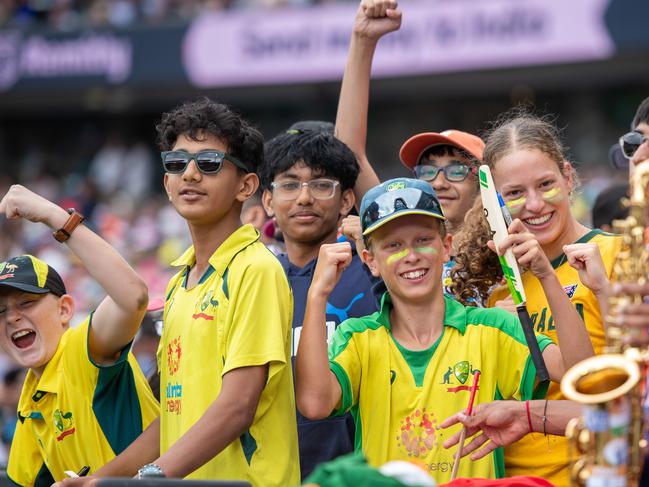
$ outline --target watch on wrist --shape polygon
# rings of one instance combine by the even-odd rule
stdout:
[[[85,220],[84,216],[82,215],[73,208],[69,208],[67,211],[70,216],[69,217],[62,227],[57,230],[53,233],[54,238],[59,242],[62,243],[68,240],[75,229],[79,225]]]
[[[149,478],[165,478],[165,475],[160,467],[156,464],[148,464],[141,467],[138,471],[138,479]]]

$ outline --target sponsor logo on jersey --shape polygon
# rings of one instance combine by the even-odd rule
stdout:
[[[437,422],[433,413],[425,409],[417,409],[400,421],[400,425],[397,434],[396,439],[399,449],[409,457],[418,458],[424,458],[432,449],[439,447],[436,432]]]

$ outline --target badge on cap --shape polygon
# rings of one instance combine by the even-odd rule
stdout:
[[[386,190],[389,192],[397,190],[404,189],[406,186],[405,182],[401,181],[397,181],[387,186]]]

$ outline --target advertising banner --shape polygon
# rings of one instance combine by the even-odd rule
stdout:
[[[59,33],[47,31],[0,30],[0,92],[43,90],[71,92],[97,86],[126,86],[130,88],[163,90],[167,88],[193,89],[332,81],[341,79],[357,6],[356,2],[297,8],[230,10],[201,14],[192,23]],[[373,75],[377,77],[400,77],[603,60],[622,52],[649,47],[649,30],[645,25],[649,12],[649,3],[630,0],[401,0],[400,7],[404,13],[402,28],[380,40],[374,61]]]
[[[509,0],[471,1],[406,1],[399,2],[404,14],[402,29],[381,39],[375,57],[373,73],[378,76],[402,76],[605,59],[613,53],[614,47],[604,23],[604,13],[609,0],[536,0],[514,1]],[[192,83],[200,87],[289,83],[340,79],[343,71],[356,5],[352,3],[308,9],[219,13],[202,16],[192,23],[183,42],[183,64]]]

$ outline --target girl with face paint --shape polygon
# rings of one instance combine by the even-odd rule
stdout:
[[[567,160],[556,128],[549,122],[518,110],[508,115],[492,129],[486,140],[484,162],[490,166],[495,184],[514,220],[509,229],[510,235],[498,251],[502,254],[509,246],[517,256],[527,252],[535,255],[519,265],[526,270],[521,277],[528,298],[527,306],[536,331],[558,341],[557,328],[562,326],[562,319],[551,300],[545,280],[556,278],[565,294],[559,301],[568,299],[583,321],[596,353],[601,353],[605,338],[599,300],[605,300],[610,287],[608,280],[621,242],[619,237],[588,228],[579,223],[571,213],[570,198],[576,187],[576,173]],[[568,485],[567,443],[563,437],[528,437],[505,449],[506,476],[521,475],[533,472],[557,485]],[[467,293],[467,280],[485,299],[490,290],[485,283],[494,281],[494,275],[486,274],[497,267],[497,255],[476,247],[476,242],[488,240],[480,203],[469,212],[465,221],[465,233],[458,236],[458,266],[455,272],[455,292],[458,297]],[[490,292],[486,306],[512,307],[509,292],[504,286]],[[552,383],[548,392],[547,399],[561,399],[559,384]]]

